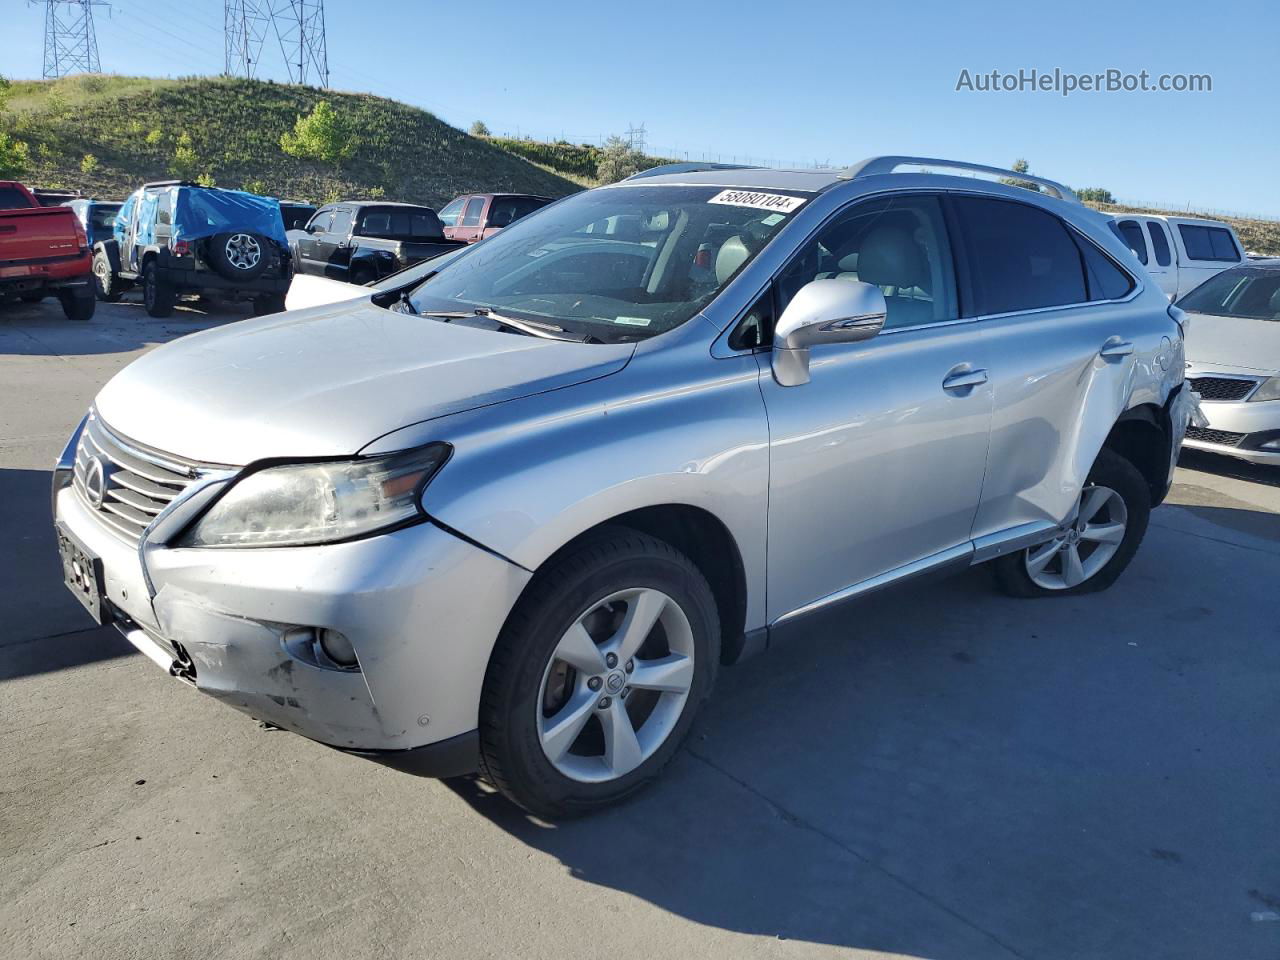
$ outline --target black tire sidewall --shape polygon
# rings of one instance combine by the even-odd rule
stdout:
[[[153,261],[148,263],[144,269],[143,280],[143,291],[144,307],[149,315],[155,317],[166,317],[172,314],[175,301],[175,296],[173,292],[160,278],[157,265]]]
[[[712,593],[693,563],[669,545],[640,534],[626,534],[590,545],[539,576],[517,606],[502,633],[486,679],[481,709],[481,734],[484,769],[507,796],[530,811],[545,817],[573,816],[618,801],[648,784],[673,757],[714,684],[719,656],[719,621]],[[545,668],[559,639],[578,616],[609,594],[635,586],[661,590],[683,609],[693,631],[696,670],[684,711],[665,743],[634,771],[609,783],[590,784],[572,780],[555,769],[542,750],[536,730],[537,703]]]
[[[76,322],[86,322],[91,319],[95,312],[97,301],[92,289],[87,287],[63,289],[59,291],[58,296],[64,314],[67,319]]]

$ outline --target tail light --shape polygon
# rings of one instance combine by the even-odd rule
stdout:
[[[170,248],[171,252],[174,256],[181,257],[189,255],[191,249],[189,240],[173,240],[170,244]]]
[[[86,253],[88,250],[88,241],[87,234],[84,227],[78,218],[73,218],[77,240],[81,253]]]

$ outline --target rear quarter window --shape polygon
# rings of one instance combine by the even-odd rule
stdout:
[[[1224,228],[1203,226],[1190,224],[1178,224],[1178,230],[1189,258],[1195,260],[1226,262],[1237,262],[1240,258],[1238,249],[1230,232]]]
[[[1055,216],[1032,206],[1009,200],[962,196],[952,199],[966,256],[967,276],[964,316],[980,316],[1008,313],[1084,302],[1089,299],[1081,252],[1067,227]]]

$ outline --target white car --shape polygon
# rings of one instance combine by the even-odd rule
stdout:
[[[1129,247],[1154,281],[1171,300],[1176,300],[1217,274],[1244,261],[1243,247],[1233,228],[1227,223],[1213,220],[1144,214],[1112,216],[1112,228]]]
[[[1184,445],[1257,463],[1280,465],[1280,259],[1249,262],[1219,274],[1178,302],[1177,306],[1192,317],[1186,339],[1187,376],[1193,390],[1200,394],[1207,426],[1189,426]]]

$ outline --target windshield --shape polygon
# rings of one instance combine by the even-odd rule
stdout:
[[[1280,321],[1280,270],[1238,269],[1223,271],[1197,287],[1178,302],[1177,307],[1191,313]]]
[[[448,265],[413,292],[411,305],[422,314],[486,310],[545,324],[549,322],[572,334],[608,342],[640,340],[671,330],[695,316],[767,243],[807,199],[807,195],[692,186],[620,186],[583,192],[521,219]]]

